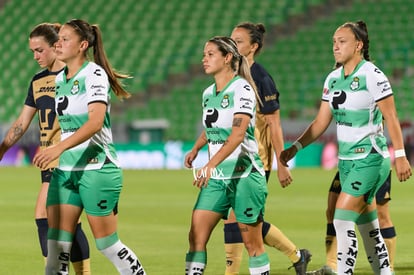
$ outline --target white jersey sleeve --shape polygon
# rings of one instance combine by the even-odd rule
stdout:
[[[234,94],[234,114],[240,113],[247,114],[252,118],[254,114],[256,101],[255,94],[252,88],[247,82],[248,81],[240,81],[237,83],[239,87],[235,88],[240,92]]]
[[[378,101],[393,94],[393,92],[389,81],[385,74],[374,65],[371,63],[367,63],[366,69],[367,71],[366,76],[367,74],[367,79],[366,79],[368,91],[370,92],[375,101]]]
[[[95,66],[91,69],[94,71],[89,73],[87,78],[85,78],[85,86],[87,97],[88,103],[97,102],[103,102],[108,103],[108,93],[110,89],[107,75],[101,67]]]

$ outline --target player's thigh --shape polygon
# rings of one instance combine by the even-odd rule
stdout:
[[[220,216],[227,217],[230,207],[230,202],[227,190],[228,183],[226,180],[222,180],[210,179],[207,186],[200,189],[195,205],[193,210],[206,210],[215,212],[220,214]]]

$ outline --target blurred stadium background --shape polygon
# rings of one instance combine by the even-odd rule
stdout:
[[[42,22],[58,22],[63,23],[72,18],[81,18],[100,25],[103,32],[105,48],[113,66],[120,71],[131,74],[133,78],[125,82],[134,97],[124,102],[113,100],[112,110],[114,137],[126,165],[142,161],[141,167],[180,168],[183,153],[199,135],[201,117],[200,98],[203,89],[212,82],[211,77],[204,75],[201,69],[202,52],[205,41],[215,35],[229,35],[236,24],[244,21],[263,22],[267,29],[265,47],[257,61],[265,66],[273,76],[281,93],[281,111],[286,141],[291,142],[307,125],[316,113],[320,98],[323,81],[332,68],[333,62],[331,37],[337,26],[347,21],[363,20],[367,22],[370,38],[370,56],[387,75],[392,83],[399,115],[403,127],[408,153],[414,143],[412,91],[414,87],[414,36],[411,28],[414,24],[414,6],[412,0],[274,0],[248,1],[226,0],[125,0],[121,1],[89,0],[81,1],[69,0],[63,1],[0,0],[0,139],[4,135],[21,110],[31,78],[39,69],[28,47],[28,34],[35,25]],[[37,139],[36,120],[29,131],[10,154],[14,156],[2,165],[26,163],[36,149]],[[321,155],[325,144],[334,140],[334,130],[330,129],[316,145],[317,155]],[[300,165],[320,165],[321,157],[305,162]]]

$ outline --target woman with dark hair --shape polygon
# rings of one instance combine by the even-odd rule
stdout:
[[[122,172],[117,157],[112,138],[110,114],[110,105],[111,89],[119,98],[126,98],[130,95],[122,86],[118,78],[128,77],[114,71],[110,65],[104,51],[101,32],[99,27],[82,20],[74,19],[64,24],[59,32],[59,39],[56,44],[57,58],[67,64],[56,78],[56,103],[55,107],[62,133],[62,141],[41,151],[34,157],[34,164],[41,168],[45,167],[51,162],[59,158],[59,165],[53,172],[47,199],[47,208],[49,220],[48,242],[49,252],[47,260],[46,274],[69,274],[68,262],[76,221],[84,209],[99,251],[111,261],[120,274],[146,274],[136,254],[119,240],[117,229],[118,202],[122,186]],[[87,54],[89,49],[93,50],[93,62],[88,60]]]
[[[237,25],[233,30],[231,36],[236,43],[240,54],[245,56],[250,67],[251,74],[257,88],[258,95],[262,104],[258,104],[256,114],[255,137],[258,144],[259,155],[263,163],[267,182],[269,179],[273,164],[274,155],[276,155],[278,181],[283,188],[291,184],[293,180],[289,169],[281,164],[279,156],[284,147],[283,132],[280,119],[280,109],[279,92],[272,77],[264,67],[255,61],[255,57],[260,53],[263,47],[264,41],[265,26],[260,23],[256,24],[249,22],[244,22]],[[269,246],[277,249],[287,256],[295,270],[297,275],[305,275],[308,263],[311,258],[311,253],[306,249],[299,249],[281,230],[271,223],[264,220],[262,234],[265,244]],[[226,268],[225,275],[232,275],[239,274],[240,265],[243,253],[242,239],[232,211],[228,218],[224,223],[224,235],[226,259]]]
[[[339,150],[338,154],[339,160],[338,166],[341,185],[341,190],[336,203],[333,223],[337,234],[337,274],[354,274],[358,250],[358,241],[354,226],[357,225],[364,243],[365,250],[374,274],[391,274],[389,257],[386,245],[380,231],[376,207],[375,195],[387,179],[391,166],[387,142],[383,129],[383,118],[388,128],[390,138],[395,151],[395,169],[397,178],[401,181],[406,181],[411,177],[412,173],[410,165],[405,155],[402,133],[395,106],[393,94],[390,83],[384,73],[369,60],[369,43],[367,27],[364,21],[348,22],[338,27],[333,36],[333,53],[338,66],[325,80],[320,108],[316,118],[291,147],[281,153],[281,159],[284,165],[302,148],[316,140],[328,127],[333,118],[336,122]]]
[[[57,119],[55,109],[55,76],[64,69],[65,63],[56,58],[55,44],[58,39],[58,34],[61,24],[41,23],[32,30],[29,36],[29,46],[35,59],[43,70],[35,75],[31,81],[23,108],[19,116],[0,145],[0,160],[2,159],[7,150],[21,138],[28,128],[36,113],[38,114],[40,134],[40,149],[44,149],[57,143],[60,141],[60,128]],[[58,164],[57,159],[41,169],[41,179],[42,183],[36,203],[35,212],[35,219],[38,230],[38,235],[43,257],[47,257],[48,252],[47,243],[48,222],[46,208],[46,199],[52,172]],[[89,245],[86,236],[81,227],[81,223],[78,223],[75,230],[70,260],[75,270],[76,274],[90,274],[89,249]]]

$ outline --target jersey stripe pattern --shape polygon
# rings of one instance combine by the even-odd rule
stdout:
[[[64,140],[75,133],[79,128],[83,126],[88,119],[88,105],[95,102],[101,102],[107,105],[107,109],[102,129],[92,136],[91,138],[80,144],[63,152],[59,161],[59,169],[67,171],[92,170],[100,169],[107,159],[119,166],[113,144],[110,119],[110,92],[111,90],[107,75],[103,68],[92,62],[85,62],[77,73],[71,79],[67,79],[65,70],[57,75],[56,80],[56,98],[55,105],[59,123],[61,127],[61,138]]]
[[[385,98],[392,95],[392,88],[386,76],[375,65],[368,61],[363,60],[358,64],[353,73],[345,78],[343,68],[341,67],[330,73],[325,81],[322,100],[329,102],[333,117],[336,121],[339,150],[339,158],[344,160],[359,159],[364,158],[374,149],[385,157],[389,157],[386,140],[383,130],[383,117],[376,103]]]

